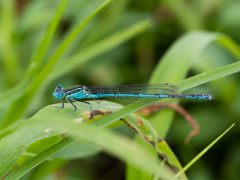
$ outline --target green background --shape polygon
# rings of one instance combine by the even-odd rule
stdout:
[[[189,179],[240,179],[240,161],[239,126],[240,108],[239,84],[238,71],[232,67],[227,74],[221,71],[222,75],[215,75],[205,81],[203,76],[191,81],[195,85],[188,87],[179,81],[237,62],[240,58],[240,50],[238,46],[240,39],[239,29],[240,2],[236,0],[227,1],[205,0],[178,1],[170,0],[117,0],[113,1],[83,0],[56,1],[58,0],[6,1],[0,0],[0,121],[2,130],[22,118],[27,118],[31,117],[42,108],[56,101],[52,94],[57,84],[61,83],[66,87],[77,85],[108,85],[131,84],[162,83],[167,82],[179,85],[180,90],[188,89],[182,93],[214,94],[215,99],[211,101],[184,101],[180,103],[198,123],[200,128],[200,133],[187,144],[183,142],[191,130],[189,125],[181,115],[175,113],[172,120],[161,118],[166,113],[174,114],[168,110],[164,110],[161,114],[155,113],[145,118],[152,122],[153,126],[166,141],[173,150],[183,166],[185,165],[210,143],[233,123],[237,123],[235,127],[214,146],[186,172]],[[22,179],[147,179],[144,175],[137,177],[131,176],[132,171],[126,168],[126,164],[103,151],[93,148],[90,143],[83,145],[74,144],[67,150],[52,161],[46,161],[26,174]],[[112,129],[133,139],[134,134],[131,129],[122,123],[112,125]],[[46,144],[58,141],[59,136],[46,142],[40,142]],[[101,3],[105,5],[92,15]],[[83,150],[78,155],[74,156],[74,151]],[[84,20],[90,16],[94,17],[89,22]],[[18,160],[18,166],[23,165]]]

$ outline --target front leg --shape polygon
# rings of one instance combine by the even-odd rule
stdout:
[[[55,106],[52,107],[57,108],[64,108],[64,97],[62,100],[62,106],[61,107]]]
[[[62,100],[62,107],[60,108],[64,108],[64,97]]]

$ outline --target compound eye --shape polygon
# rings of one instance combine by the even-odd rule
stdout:
[[[54,96],[58,99],[62,98],[62,93],[60,92],[56,92],[56,90],[53,94],[53,96]]]
[[[54,96],[58,99],[62,98],[62,97],[64,93],[64,91],[63,93],[64,89],[63,85],[59,84],[58,86],[57,84],[55,91],[53,92],[53,96]]]
[[[58,91],[62,91],[64,87],[62,87],[64,86],[60,84],[59,85],[58,84],[56,88]]]

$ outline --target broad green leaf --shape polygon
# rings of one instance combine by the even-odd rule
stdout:
[[[24,127],[18,130],[10,130],[15,132],[6,133],[4,137],[3,136],[0,140],[0,178],[7,174],[7,173],[13,166],[22,154],[27,148],[30,145],[37,140],[56,135],[57,134],[59,133],[53,131],[48,131],[48,129],[44,127],[40,127],[24,128]]]
[[[86,142],[84,142],[78,141],[74,143],[63,149],[59,152],[52,156],[53,158],[64,159],[71,159],[84,158],[95,155],[100,152],[100,150],[94,146]]]
[[[87,122],[90,114],[89,107],[82,103],[77,103],[78,111],[70,118],[73,111],[73,107],[68,103],[64,109],[56,108],[52,108],[52,106],[48,106],[35,115],[32,120],[26,120],[20,123],[15,123],[15,129],[17,129],[8,135],[15,134],[15,131],[26,131],[26,127],[32,130],[32,127],[46,129],[48,130],[48,132],[59,130],[59,133],[66,132],[75,136],[75,138],[73,137],[66,138],[61,141],[55,145],[46,150],[34,157],[28,162],[17,169],[7,177],[7,179],[16,178],[20,177],[27,172],[32,168],[41,162],[45,160],[55,153],[59,151],[68,145],[74,142],[80,138],[77,137],[80,137],[104,149],[104,150],[144,171],[151,173],[155,173],[158,171],[162,171],[161,175],[164,179],[170,177],[165,173],[170,171],[165,168],[161,170],[158,167],[158,163],[153,152],[150,151],[143,146],[123,136],[104,129],[98,130],[104,125],[99,125],[97,126],[93,123],[87,125],[83,122]],[[109,107],[113,110],[120,108],[121,106],[115,103],[105,102],[101,102],[99,103],[92,103],[95,110],[102,112],[106,112]],[[3,161],[8,164],[10,162],[6,162],[1,158],[0,165]],[[96,115],[95,117],[98,118],[102,116],[100,112],[100,116]],[[2,139],[5,139],[5,135]],[[22,137],[23,139],[26,137]]]
[[[17,128],[21,126],[21,125],[25,120],[15,123],[1,131],[0,132],[0,137],[2,137],[0,140],[0,177],[2,177],[10,170],[20,157],[23,153],[30,145],[36,141],[44,138],[53,136],[59,134],[59,131],[58,133],[54,131],[50,128],[39,127],[35,126],[31,128],[26,128],[22,127],[19,131]],[[74,110],[70,104],[66,104],[64,109],[54,107],[61,107],[61,104],[52,105],[42,109],[33,117],[50,118],[60,117],[64,119],[69,119],[77,121],[81,121],[83,120],[88,121],[90,113],[88,105],[83,103],[77,103],[78,110],[71,119],[71,116]],[[92,103],[94,109],[100,109],[104,110],[104,106],[105,108],[111,107],[111,111],[122,108],[122,106],[118,104],[109,102],[103,102],[97,103]],[[61,142],[67,142],[70,144],[73,142],[71,137]],[[63,151],[58,155],[56,154],[57,157],[61,157],[61,153],[63,157],[64,151]],[[61,145],[58,150],[59,151],[64,147]],[[81,116],[83,118],[77,118]],[[96,118],[99,116],[95,116]]]

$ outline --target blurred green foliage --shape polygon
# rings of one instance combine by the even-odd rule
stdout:
[[[36,92],[25,110],[19,116],[24,117],[29,117],[45,106],[55,101],[52,95],[55,86],[60,83],[67,87],[80,84],[88,85],[117,84],[135,84],[148,83],[149,79],[159,60],[174,42],[185,34],[197,30],[203,30],[209,33],[219,32],[229,37],[238,44],[240,40],[240,25],[239,21],[240,5],[239,0],[193,0],[189,1],[179,0],[147,0],[113,0],[88,23],[74,39],[44,82]],[[13,99],[11,103],[0,106],[0,120],[2,124],[13,105],[16,94],[11,92],[25,92],[25,90],[38,74],[40,69],[44,67],[72,31],[86,18],[98,2],[94,0],[69,0],[52,40],[45,51],[38,51],[41,42],[59,4],[58,0],[34,0],[30,1],[24,0],[0,0],[0,95],[4,94],[6,99]],[[166,139],[183,164],[187,163],[207,145],[211,142],[233,122],[237,122],[237,126],[228,134],[194,165],[187,172],[189,179],[240,179],[240,150],[239,139],[240,97],[239,93],[240,88],[238,74],[234,74],[211,82],[207,85],[199,86],[188,92],[205,93],[211,93],[215,95],[215,102],[183,102],[184,108],[198,121],[200,128],[200,132],[188,145],[184,144],[184,140],[190,130],[189,126],[180,115],[176,115]],[[61,160],[50,162],[46,162],[31,171],[22,179],[49,179],[66,177],[70,179],[124,179],[124,165],[117,160],[103,153],[97,154],[97,150],[92,152],[92,156],[69,161]],[[240,52],[231,53],[216,42],[211,44],[195,57],[198,61],[192,65],[187,77],[238,61]],[[126,38],[121,42],[107,49],[106,44],[99,43],[118,33],[138,23],[144,24],[141,30]],[[84,61],[72,69],[62,72],[60,67],[64,67],[64,63],[72,63],[74,58]],[[38,69],[30,71],[40,64],[33,64],[31,60],[42,55],[38,52],[45,52]],[[132,135],[130,130],[126,126],[121,126],[116,129]],[[181,66],[183,62],[179,60],[174,66]],[[53,171],[42,171],[46,166]],[[154,114],[149,119],[154,120],[158,116]],[[174,73],[168,68],[169,74]],[[102,45],[107,50],[101,50]],[[227,45],[231,50],[231,43]],[[28,72],[34,73],[32,77]],[[190,43],[189,48],[194,45]],[[57,173],[52,172],[58,169]],[[148,22],[153,20],[153,24]]]

